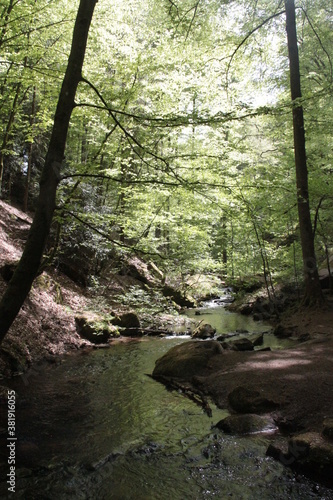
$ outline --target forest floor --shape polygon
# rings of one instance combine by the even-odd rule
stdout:
[[[33,287],[20,312],[1,345],[0,356],[0,374],[6,377],[24,371],[34,363],[41,360],[50,360],[71,350],[86,346],[87,342],[80,338],[75,329],[74,310],[83,310],[88,302],[83,290],[67,277],[59,274],[54,270],[50,272],[44,273],[35,280]],[[28,232],[31,222],[31,217],[5,202],[0,201],[0,270],[6,264],[13,264],[19,260]],[[6,288],[6,282],[0,274],[0,297]]]
[[[118,315],[130,309],[118,299],[133,287],[142,287],[142,282],[128,275],[108,274],[102,290],[97,287],[83,287],[73,281],[67,276],[54,267],[50,267],[35,279],[33,286],[25,302],[0,347],[0,396],[6,392],[1,389],[1,378],[7,378],[24,372],[36,363],[51,362],[56,362],[58,357],[79,349],[90,348],[98,348],[98,346],[79,336],[76,329],[75,316],[82,313],[101,312],[105,314]],[[20,209],[0,200],[0,298],[3,294],[7,284],[3,276],[4,266],[17,263],[21,255],[32,220],[31,215],[24,213]],[[161,326],[161,320],[165,329],[171,331],[177,315],[177,310],[171,308],[157,314],[146,315],[150,326]],[[144,313],[141,318],[144,327],[147,322],[143,319]],[[163,309],[159,303],[155,309]],[[128,341],[126,336],[119,341]]]
[[[333,302],[329,301],[322,310],[298,311],[281,319],[283,325],[293,329],[293,335],[308,339],[291,349],[269,352],[243,352],[225,351],[225,355],[213,359],[209,372],[201,378],[202,390],[211,395],[219,405],[223,406],[231,390],[238,386],[250,386],[260,392],[268,391],[272,399],[280,402],[286,423],[301,429],[318,430],[324,418],[333,416]],[[53,269],[38,277],[24,305],[1,346],[0,353],[0,376],[4,378],[14,374],[23,372],[35,363],[42,361],[53,361],[59,356],[74,350],[93,346],[89,342],[81,338],[76,331],[74,314],[93,306],[93,301],[87,290],[77,285],[67,277]],[[32,218],[17,209],[0,200],[0,269],[6,264],[14,263],[19,259]],[[6,286],[5,280],[0,275],[0,297]]]

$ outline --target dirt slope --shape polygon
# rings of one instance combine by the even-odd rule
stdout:
[[[86,300],[83,290],[65,276],[52,271],[43,273],[35,282],[33,288],[15,321],[2,344],[0,354],[0,376],[8,376],[17,372],[21,372],[28,368],[32,363],[45,358],[51,359],[59,355],[87,344],[76,333],[73,310],[85,308]],[[0,267],[17,262],[20,257],[31,222],[31,217],[26,214],[0,200]],[[4,278],[0,274],[0,296],[4,292],[6,285]]]

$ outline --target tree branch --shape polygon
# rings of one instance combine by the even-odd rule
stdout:
[[[249,32],[245,37],[238,45],[231,55],[230,60],[227,67],[226,76],[226,83],[228,87],[228,77],[230,68],[234,57],[238,51],[251,36],[257,31],[270,21],[275,18],[280,16],[281,14],[285,13],[285,9],[274,14],[267,18]]]
[[[109,241],[117,246],[133,251],[135,253],[140,253],[144,255],[158,256],[159,258],[164,259],[164,258],[160,253],[156,252],[150,252],[142,250],[134,246],[123,243],[112,238],[108,235],[80,217],[72,212],[68,210],[63,210],[82,224],[101,236],[108,241]]]
[[[302,10],[308,22],[318,41],[321,47],[325,53],[328,59],[330,66],[330,73],[331,83],[333,79],[333,68],[332,61],[330,55],[323,44],[320,38],[307,13],[303,7],[301,7]]]

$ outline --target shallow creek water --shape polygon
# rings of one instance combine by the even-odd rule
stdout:
[[[222,303],[220,299],[204,302],[201,307],[194,309],[190,309],[186,310],[185,315],[196,322],[201,321],[205,323],[209,323],[212,327],[216,329],[216,333],[215,337],[225,336],[226,340],[235,340],[244,336],[251,339],[251,334],[264,333],[262,345],[258,346],[258,349],[269,348],[273,350],[290,347],[295,344],[295,340],[291,339],[280,339],[273,335],[271,326],[267,323],[260,321],[254,321],[252,317],[233,312],[228,311],[223,303],[223,299],[228,298],[228,292],[222,295]]]
[[[224,499],[231,497],[237,499],[333,499],[333,492],[318,486],[302,477],[295,477],[293,473],[265,455],[270,436],[263,435],[240,437],[228,436],[212,427],[228,412],[213,407],[213,415],[210,419],[202,409],[177,392],[171,392],[148,376],[153,370],[155,361],[174,345],[185,341],[181,338],[165,339],[144,338],[138,341],[113,344],[110,348],[77,353],[64,357],[59,364],[35,368],[29,373],[10,382],[10,386],[17,391],[16,425],[17,429],[17,477],[15,498],[59,500],[66,499],[116,499],[155,500]],[[7,486],[4,482],[0,484],[0,498],[6,498]],[[242,324],[234,324],[232,329],[247,328]],[[256,323],[257,331],[265,327]],[[1,446],[7,437],[2,436]],[[5,472],[6,464],[0,470]]]

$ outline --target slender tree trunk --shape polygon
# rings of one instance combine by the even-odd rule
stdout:
[[[10,0],[8,4],[8,6],[4,7],[4,8],[1,14],[0,18],[2,22],[2,26],[3,26],[0,33],[0,49],[3,44],[3,43],[7,30],[8,23],[9,17],[14,6],[14,0]]]
[[[18,105],[20,92],[21,91],[22,83],[20,82],[17,86],[15,96],[13,101],[11,110],[7,121],[6,128],[2,142],[0,152],[0,193],[1,195],[2,188],[4,171],[5,153],[3,153],[6,149],[11,138],[11,130],[14,123]]]
[[[67,135],[71,114],[75,104],[75,96],[78,84],[82,78],[82,69],[90,25],[97,0],[81,0],[79,6],[74,29],[71,50],[55,114],[53,128],[40,182],[40,191],[38,203],[35,215],[21,259],[0,303],[0,342],[1,342],[17,315],[31,288],[32,283],[38,271],[49,232],[55,207],[57,186],[60,180],[60,168],[63,160]]]
[[[28,203],[31,175],[32,167],[33,141],[31,141],[29,148],[28,156],[27,175],[25,185],[25,190],[23,200],[23,211],[27,213],[28,207]],[[33,132],[33,127],[35,119],[36,96],[36,89],[35,86],[33,90],[32,101],[30,120],[30,124],[31,132]]]
[[[290,69],[290,78],[291,96],[293,103],[293,122],[294,144],[296,175],[297,197],[298,211],[302,252],[305,283],[305,289],[304,304],[307,305],[318,303],[322,303],[324,300],[319,280],[314,244],[314,235],[311,221],[308,184],[308,175],[306,155],[303,107],[297,100],[302,97],[301,90],[299,60],[296,28],[295,9],[294,0],[285,0],[286,20],[286,28],[287,34]]]

